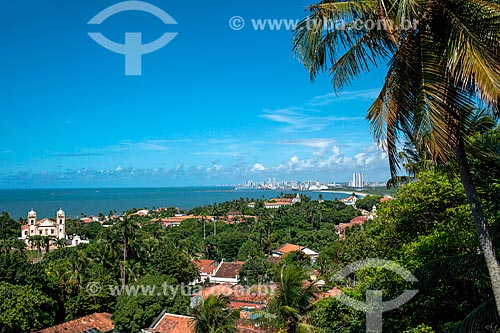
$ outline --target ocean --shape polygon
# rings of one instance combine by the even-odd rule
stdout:
[[[185,209],[244,198],[255,199],[269,199],[278,196],[282,193],[293,193],[287,191],[273,190],[235,189],[231,187],[184,187],[182,188],[118,188],[86,189],[44,189],[0,190],[0,212],[7,211],[13,218],[26,217],[28,211],[32,208],[37,212],[38,217],[52,217],[60,207],[65,211],[67,217],[77,217],[82,214],[91,215],[103,214],[108,215],[110,211],[121,213],[132,208],[138,208],[169,207],[174,206]],[[316,201],[321,193],[325,200],[333,200],[348,197],[348,193],[328,192],[292,192],[304,194]]]

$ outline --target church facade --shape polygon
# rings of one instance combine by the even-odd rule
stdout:
[[[62,239],[66,239],[66,233],[65,226],[66,220],[64,211],[61,209],[56,213],[54,221],[48,218],[37,220],[37,214],[33,209],[28,213],[27,220],[29,222],[21,227],[21,236],[20,238],[27,242],[29,236],[39,235],[42,236],[51,236],[55,238]]]

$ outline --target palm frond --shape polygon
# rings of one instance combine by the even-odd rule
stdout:
[[[461,255],[459,256],[452,256],[432,261],[419,268],[415,273],[415,275],[419,281],[419,289],[423,291],[427,290],[431,290],[435,288],[443,281],[451,281],[459,279],[462,281],[481,281],[479,280],[487,281],[488,277],[488,272],[484,260],[481,255]]]
[[[444,26],[438,22],[442,27],[443,43],[446,47],[446,55],[448,71],[453,75],[454,84],[459,84],[467,89],[476,90],[481,99],[499,110],[498,98],[500,94],[500,47],[497,42],[500,32],[500,6],[484,1],[470,0],[468,1],[448,1],[439,7],[440,15],[448,24]]]
[[[488,332],[497,332],[500,328],[500,319],[493,297],[491,299],[485,302],[478,307],[469,314],[459,325],[452,333],[465,333]]]
[[[340,2],[325,2],[309,7],[311,14],[299,23],[294,31],[294,45],[293,52],[301,61],[308,70],[313,81],[319,72],[328,70],[332,73],[340,72],[333,80],[335,89],[338,90],[347,84],[362,71],[368,70],[370,65],[378,66],[377,60],[386,59],[389,54],[386,49],[394,48],[393,44],[384,33],[376,29],[358,29],[353,26],[359,21],[363,22],[370,18],[377,22],[377,1],[342,1]],[[347,50],[342,56],[342,51],[337,52],[338,49]],[[365,62],[363,66],[360,61]]]

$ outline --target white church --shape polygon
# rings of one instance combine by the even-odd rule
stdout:
[[[89,243],[88,239],[81,239],[81,236],[75,235],[67,238],[65,227],[66,220],[65,213],[61,208],[56,214],[54,221],[48,218],[44,218],[37,221],[37,213],[32,209],[28,213],[27,224],[21,227],[21,235],[20,239],[24,240],[28,245],[28,237],[36,235],[43,236],[51,236],[58,239],[66,239],[68,243],[68,246],[75,246],[82,243]]]

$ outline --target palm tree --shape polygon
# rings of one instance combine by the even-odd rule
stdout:
[[[128,256],[128,248],[138,228],[138,224],[129,216],[127,216],[121,221],[116,225],[119,231],[123,238],[123,261],[120,266],[121,273],[122,277],[122,287],[125,287],[126,283],[126,267],[125,267]]]
[[[90,261],[83,250],[79,250],[76,252],[71,253],[69,263],[69,269],[66,273],[69,277],[70,280],[75,280],[78,286],[82,286],[83,285],[85,269]]]
[[[100,256],[102,257],[103,261],[111,265],[114,263],[118,255],[117,246],[118,241],[113,229],[115,228],[106,228],[103,230],[102,237],[98,241],[101,247],[100,246],[101,251],[99,251]]]
[[[58,248],[63,248],[67,246],[67,242],[65,238],[53,238],[52,241],[52,245],[56,246]]]
[[[307,272],[294,265],[284,265],[281,269],[277,284],[277,288],[269,304],[267,311],[263,311],[259,312],[263,324],[271,326],[279,325],[279,328],[285,332],[292,333],[313,332],[318,329],[306,323],[306,315],[316,297],[315,294],[318,290],[315,284],[307,281],[308,276]]]
[[[42,236],[38,235],[31,235],[33,236],[28,236],[28,241],[31,245],[32,250],[35,246],[37,249],[37,262],[39,261],[41,252],[41,249],[44,243]]]
[[[409,138],[416,147],[425,147],[435,164],[441,164],[453,160],[457,161],[460,176],[472,213],[481,249],[487,264],[497,307],[500,312],[500,268],[488,229],[487,223],[471,173],[465,148],[467,138],[462,130],[467,122],[467,109],[479,99],[499,116],[500,112],[500,4],[493,0],[427,0],[417,1],[395,0],[341,1],[329,0],[310,7],[310,16],[299,24],[294,36],[294,50],[309,71],[313,80],[319,72],[328,70],[332,77],[334,89],[338,92],[361,73],[384,61],[389,61],[389,68],[382,91],[369,109],[367,116],[375,136],[387,151],[392,175],[396,175],[399,164],[397,149],[399,138]],[[348,23],[339,28],[338,24],[323,30],[322,23],[339,21]],[[399,24],[406,20],[414,23],[414,30]],[[379,23],[371,29],[367,22]]]
[[[237,332],[236,331],[236,321],[239,316],[238,312],[232,310],[228,307],[229,303],[229,298],[222,295],[210,295],[204,300],[203,300],[195,307],[188,309],[188,314],[194,318],[192,323],[194,328],[195,333]]]
[[[51,243],[54,241],[55,237],[53,236],[40,236],[42,237],[42,241],[45,247],[45,253],[47,253],[49,252]]]

